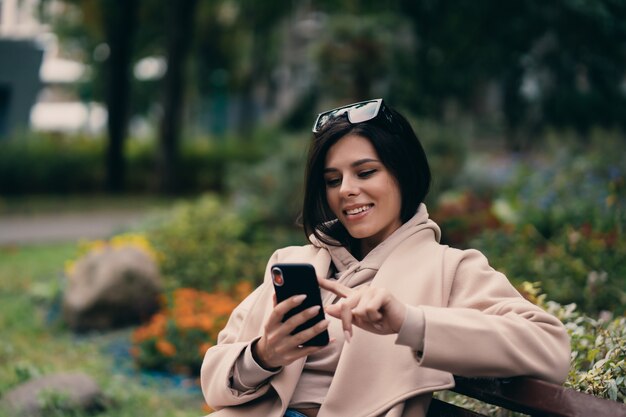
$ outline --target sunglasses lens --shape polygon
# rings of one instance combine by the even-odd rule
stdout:
[[[349,121],[354,124],[364,122],[373,119],[378,113],[380,105],[380,101],[372,101],[363,103],[349,109],[348,114]]]

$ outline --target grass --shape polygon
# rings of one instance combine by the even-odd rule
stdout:
[[[168,379],[148,377],[134,369],[129,361],[112,354],[112,347],[128,340],[130,330],[80,336],[73,334],[56,321],[49,318],[63,282],[61,275],[64,261],[75,256],[76,246],[72,243],[54,245],[41,245],[17,247],[0,247],[0,365],[0,395],[30,378],[51,373],[69,371],[81,371],[93,377],[99,384],[113,405],[99,415],[105,417],[167,416],[180,417],[200,416],[204,413],[202,396],[197,388],[182,388]],[[65,416],[61,411],[53,416]]]

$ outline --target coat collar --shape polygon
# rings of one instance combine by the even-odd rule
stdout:
[[[414,235],[419,234],[425,237],[424,230],[430,230],[433,234],[429,238],[439,242],[441,235],[440,229],[436,223],[430,220],[426,206],[422,202],[414,216],[402,225],[361,260],[357,260],[345,247],[326,244],[320,241],[312,234],[309,238],[313,245],[328,253],[337,271],[337,279],[346,286],[356,287],[372,280],[381,266],[400,244]],[[322,277],[326,276],[328,269],[325,263],[317,274]]]

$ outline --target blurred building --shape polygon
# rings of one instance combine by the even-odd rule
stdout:
[[[12,133],[27,130],[60,131],[82,131],[97,132],[104,128],[106,121],[106,112],[101,105],[81,102],[68,87],[84,79],[86,72],[83,64],[63,58],[59,53],[57,38],[48,26],[41,23],[38,17],[41,6],[41,0],[0,0],[0,139],[8,138]],[[45,6],[53,12],[60,3],[53,0],[46,2]]]
[[[28,127],[31,108],[35,101],[40,88],[39,71],[43,57],[43,51],[31,35],[30,31],[34,23],[23,12],[29,2],[25,1],[20,3],[16,0],[1,0],[0,5],[0,139],[5,137],[14,130]]]

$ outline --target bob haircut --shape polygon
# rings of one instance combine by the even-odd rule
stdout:
[[[343,225],[337,220],[327,201],[324,177],[325,160],[329,149],[344,136],[351,134],[361,136],[369,140],[375,149],[383,165],[388,169],[399,185],[401,197],[401,206],[400,219],[403,224],[414,216],[427,194],[430,186],[431,175],[425,152],[418,138],[408,121],[397,111],[390,109],[393,124],[389,125],[386,120],[382,122],[379,118],[356,124],[350,123],[346,117],[339,117],[322,130],[314,135],[309,147],[305,176],[305,189],[302,214],[302,224],[307,237],[311,234],[326,244],[344,246],[351,250],[358,250],[357,240],[351,237]]]

